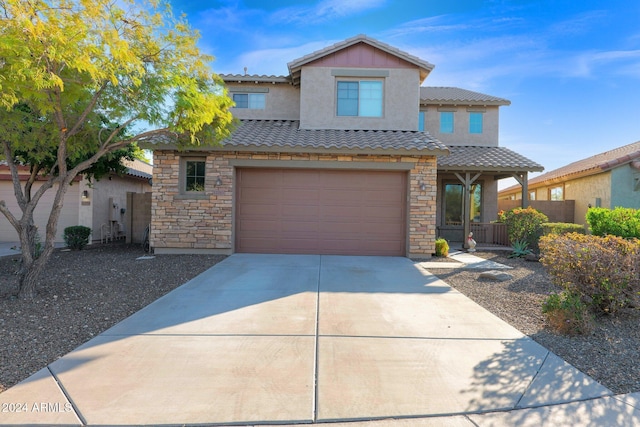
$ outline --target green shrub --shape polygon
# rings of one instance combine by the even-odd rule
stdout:
[[[582,224],[566,223],[543,223],[542,226],[542,235],[555,234],[560,235],[574,232],[578,233],[585,234],[585,228]]]
[[[525,240],[519,240],[512,242],[513,252],[507,258],[516,258],[525,257],[533,252],[529,249],[529,243]]]
[[[604,208],[591,208],[587,211],[586,218],[591,230],[592,234],[599,236],[612,235],[627,238],[640,238],[640,210],[618,207],[612,210]]]
[[[550,327],[557,332],[570,335],[581,334],[588,334],[593,328],[593,317],[589,312],[587,305],[583,303],[579,295],[567,292],[553,293],[549,295],[542,305],[542,311],[545,316]]]
[[[89,242],[89,237],[91,234],[91,228],[84,226],[71,226],[64,229],[64,239],[67,247],[73,250],[80,250],[84,248]]]
[[[530,249],[536,253],[538,250],[538,241],[542,233],[542,224],[548,223],[548,217],[544,214],[531,207],[525,208],[515,208],[501,214],[500,221],[507,224],[508,237],[512,245],[516,242],[525,241]]]
[[[635,239],[629,240],[614,236],[602,237],[577,233],[568,234],[543,236],[540,240],[541,257],[540,261],[546,268],[555,283],[572,295],[579,295],[582,301],[597,314],[615,314],[619,309],[630,306],[640,306],[640,240]]]
[[[448,242],[443,238],[438,238],[435,242],[435,255],[439,257],[446,257],[448,256],[449,248]]]

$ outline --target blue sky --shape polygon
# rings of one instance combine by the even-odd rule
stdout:
[[[543,165],[549,171],[574,161],[640,140],[640,2],[636,0],[479,1],[473,0],[317,0],[311,1],[255,0],[188,1],[171,0],[175,13],[185,12],[191,26],[201,32],[200,48],[216,58],[212,66],[217,73],[242,73],[245,66],[249,74],[286,75],[288,62],[331,44],[359,34],[368,35],[435,64],[435,68],[425,82],[425,86],[455,86],[509,99],[513,105],[501,108],[500,144],[516,151]]]

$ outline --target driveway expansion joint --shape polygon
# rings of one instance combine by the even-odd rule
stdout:
[[[57,376],[48,364],[47,369],[54,380],[57,386],[61,392],[65,397],[71,406],[73,410],[75,415],[83,426],[88,426],[86,419],[82,415],[79,409]]]

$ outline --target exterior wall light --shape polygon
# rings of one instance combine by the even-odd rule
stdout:
[[[421,191],[425,191],[427,190],[427,186],[424,182],[420,184],[420,189]]]
[[[217,178],[214,185],[216,187],[218,187],[222,185],[222,181],[220,177],[217,177]]]

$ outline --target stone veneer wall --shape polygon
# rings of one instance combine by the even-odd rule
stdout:
[[[289,160],[293,161],[402,163],[411,168],[409,172],[408,240],[407,257],[428,257],[435,251],[437,174],[436,158],[431,156],[400,156],[264,153],[226,152],[183,153],[157,150],[154,154],[151,243],[157,253],[233,253],[233,230],[234,168],[230,162],[234,160],[278,161]],[[180,155],[187,157],[206,156],[205,194],[201,196],[181,195],[179,189]],[[223,185],[214,185],[219,176]],[[426,190],[419,189],[423,183],[427,186]]]

